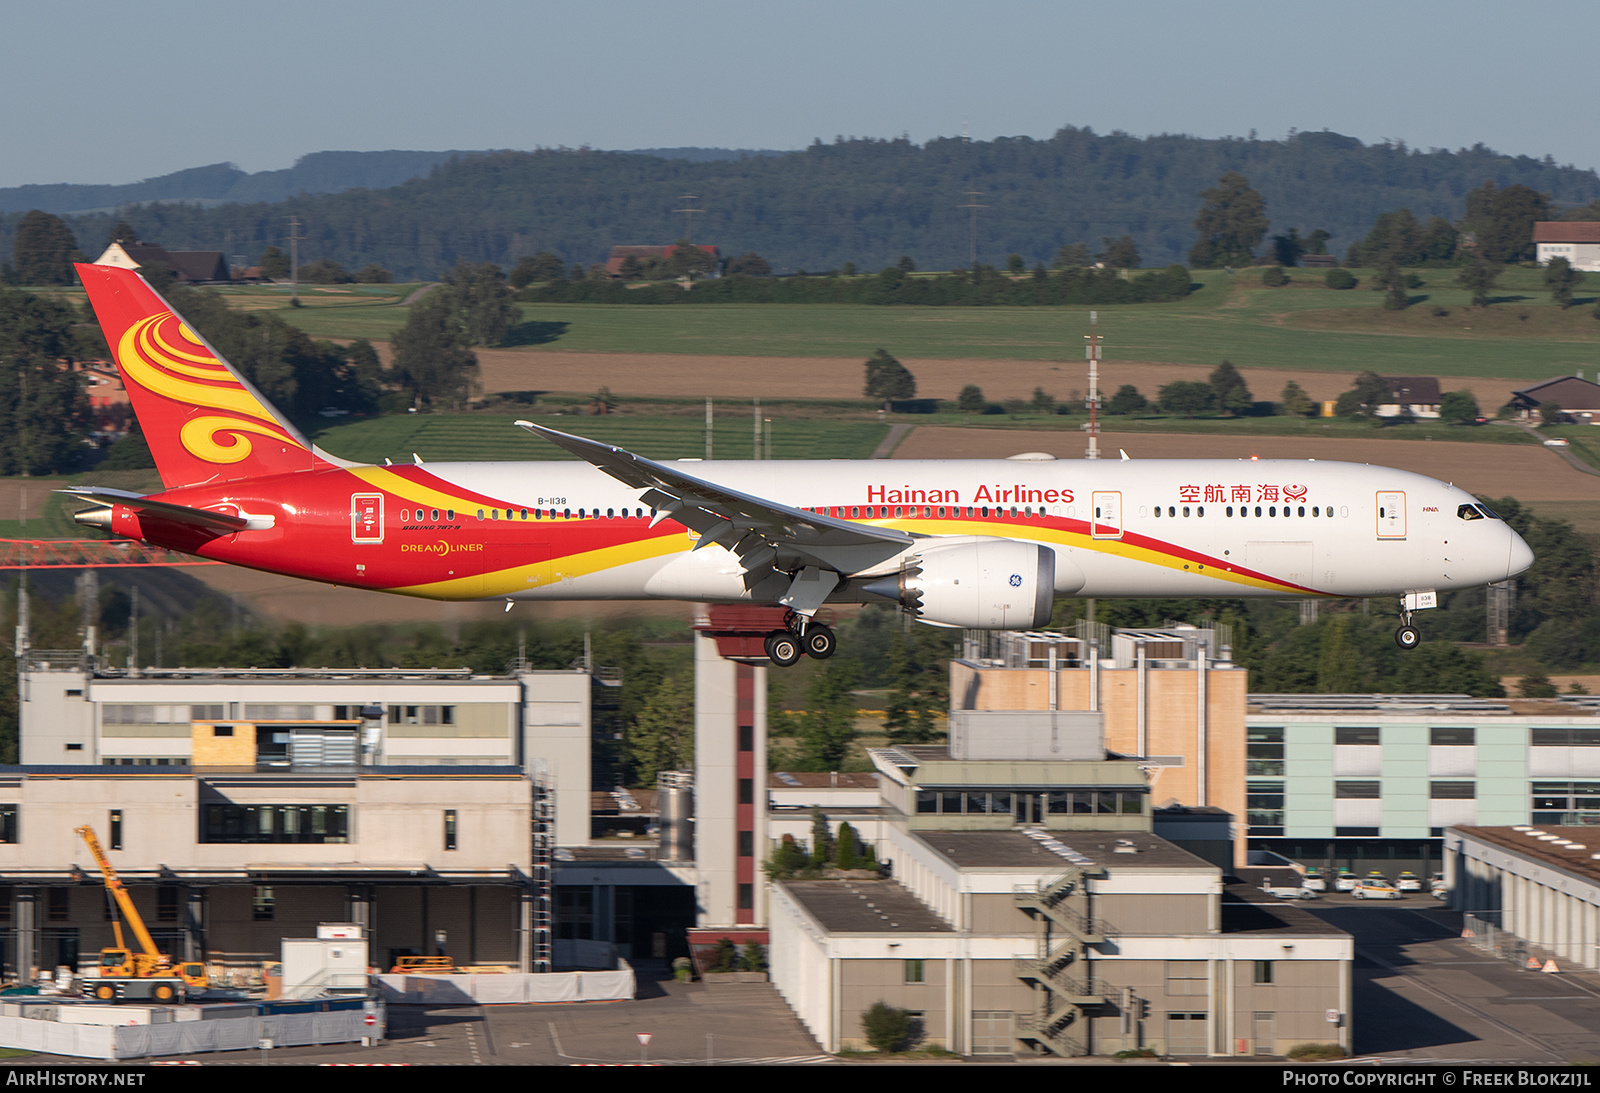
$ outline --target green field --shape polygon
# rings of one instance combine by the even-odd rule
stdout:
[[[515,417],[490,414],[424,414],[400,415],[328,427],[317,434],[315,442],[334,455],[365,462],[410,462],[414,452],[427,461],[574,459],[567,452],[513,425]],[[624,447],[648,458],[669,459],[705,456],[704,420],[693,416],[557,416],[541,414],[535,419],[547,426]],[[871,421],[779,419],[772,421],[772,457],[780,459],[868,458],[887,432],[888,426]],[[730,415],[717,419],[715,456],[747,460],[753,453],[752,423],[748,417]]]
[[[1489,376],[1533,379],[1595,367],[1600,360],[1600,324],[1589,312],[1596,293],[1580,285],[1576,306],[1564,312],[1550,304],[1538,269],[1506,269],[1491,307],[1473,310],[1452,269],[1416,271],[1425,283],[1411,293],[1412,306],[1403,312],[1385,312],[1368,270],[1356,290],[1336,291],[1323,288],[1321,270],[1294,270],[1291,285],[1274,289],[1261,286],[1258,271],[1195,271],[1201,288],[1179,303],[1098,306],[1108,360],[1212,364],[1226,357],[1241,367],[1450,376]],[[561,350],[712,355],[864,357],[880,346],[902,357],[1080,360],[1088,308],[977,308],[846,305],[615,305],[523,304],[523,323],[510,342],[533,354],[545,347]],[[314,336],[385,338],[404,321],[407,309],[394,303],[369,304],[358,294],[312,296],[308,306],[278,313]],[[283,293],[275,288],[236,290],[240,306],[262,306],[264,292]],[[396,301],[412,286],[350,286],[389,291]]]

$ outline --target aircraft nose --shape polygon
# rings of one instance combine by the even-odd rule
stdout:
[[[1508,551],[1507,578],[1514,577],[1526,571],[1533,563],[1535,558],[1531,549],[1519,534],[1508,528],[1510,536],[1510,542]]]

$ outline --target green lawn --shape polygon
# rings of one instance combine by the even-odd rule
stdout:
[[[1108,360],[1212,364],[1226,357],[1240,367],[1451,376],[1490,376],[1535,379],[1595,366],[1600,356],[1600,323],[1590,313],[1595,291],[1580,285],[1577,306],[1563,312],[1550,304],[1538,270],[1506,269],[1491,308],[1470,309],[1467,291],[1455,286],[1456,270],[1418,270],[1424,284],[1410,293],[1414,304],[1403,312],[1384,311],[1370,271],[1355,271],[1363,282],[1351,291],[1325,289],[1320,270],[1293,270],[1291,285],[1276,289],[1262,286],[1259,271],[1195,271],[1200,288],[1180,303],[1097,306]],[[1080,361],[1089,308],[976,308],[845,305],[611,305],[523,304],[523,324],[510,340],[529,353],[545,347],[564,350],[715,355],[865,357],[881,346],[902,357],[973,358]],[[353,295],[311,300],[310,306],[278,313],[315,336],[384,338],[404,322],[407,309],[394,303],[370,304]],[[399,300],[411,286],[350,286],[388,290]],[[246,306],[263,303],[259,289]]]
[[[348,459],[379,463],[385,458],[409,463],[413,452],[430,461],[509,460],[549,460],[574,458],[552,444],[512,425],[516,417],[491,414],[421,414],[399,415],[329,427],[317,434],[316,442],[327,451]],[[705,456],[704,421],[693,416],[563,416],[523,414],[551,427],[624,447],[648,458],[662,459]],[[811,420],[776,418],[772,424],[772,456],[783,459],[867,458],[887,433],[887,426],[871,421]],[[728,416],[718,419],[715,454],[723,458],[748,459],[752,453],[752,432],[749,418]]]

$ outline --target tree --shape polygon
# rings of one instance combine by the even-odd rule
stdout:
[[[82,450],[83,431],[88,423],[88,405],[80,374],[60,366],[63,359],[71,359],[75,342],[73,331],[74,311],[61,302],[14,289],[0,288],[0,475],[59,473],[73,469]]]
[[[107,238],[107,245],[115,243],[129,244],[138,242],[138,236],[134,229],[124,221],[119,220],[110,231]]]
[[[1457,255],[1460,234],[1454,226],[1443,217],[1435,216],[1430,219],[1422,237],[1421,245],[1423,261],[1427,265],[1440,266],[1452,263]]]
[[[911,1033],[911,1021],[909,1011],[890,1006],[882,1001],[877,1001],[863,1013],[861,1019],[863,1032],[869,1044],[876,1050],[883,1053],[889,1053],[899,1050],[907,1041]]]
[[[1020,275],[1025,272],[1026,266],[1025,261],[1020,253],[1013,253],[1008,256],[1007,263],[1007,267],[1008,273],[1014,276]]]
[[[498,266],[493,263],[472,264],[461,263],[445,277],[445,288],[439,292],[456,310],[466,345],[500,345],[521,314],[514,301],[515,294]]]
[[[1326,245],[1332,234],[1326,230],[1320,228],[1311,232],[1306,241],[1304,254],[1317,255],[1327,255]]]
[[[1040,386],[1036,386],[1032,395],[1030,407],[1034,413],[1044,415],[1053,415],[1056,411],[1056,399],[1050,395]]]
[[[1358,282],[1356,278],[1345,268],[1334,268],[1328,270],[1324,277],[1325,286],[1334,290],[1345,290],[1354,288]]]
[[[916,262],[908,255],[902,255],[897,264],[897,268],[904,273],[914,272],[916,269]]]
[[[1216,411],[1217,406],[1217,396],[1213,387],[1208,383],[1188,381],[1176,381],[1161,388],[1158,395],[1158,405],[1164,413],[1191,418]]]
[[[966,384],[958,394],[957,404],[959,411],[966,413],[981,413],[986,406],[986,401],[980,386],[973,384]]]
[[[1544,275],[1544,279],[1554,302],[1564,310],[1571,307],[1574,289],[1585,279],[1583,273],[1574,269],[1566,257],[1556,257],[1549,260]]]
[[[441,289],[430,294],[412,306],[405,325],[391,339],[395,377],[404,390],[415,400],[426,407],[438,402],[463,403],[470,393],[479,372],[476,357],[469,349],[455,304],[447,290]]]
[[[1463,268],[1458,276],[1458,283],[1472,292],[1472,306],[1487,307],[1490,301],[1490,294],[1495,289],[1501,268],[1487,259],[1481,253],[1473,256],[1470,264]]]
[[[1130,235],[1126,234],[1115,240],[1108,237],[1103,238],[1104,250],[1100,259],[1108,268],[1121,269],[1137,269],[1140,265],[1140,256],[1134,241]]]
[[[1135,385],[1125,384],[1120,387],[1115,394],[1105,405],[1105,412],[1114,415],[1126,415],[1144,412],[1149,408],[1149,402],[1137,389]]]
[[[1422,228],[1409,209],[1404,208],[1380,214],[1365,239],[1351,246],[1345,260],[1351,266],[1378,267],[1392,261],[1403,265],[1418,265],[1424,260]]]
[[[1384,378],[1369,370],[1361,373],[1354,379],[1352,390],[1341,395],[1335,412],[1340,416],[1375,416],[1378,407],[1392,401],[1390,386]]]
[[[1479,406],[1471,390],[1464,389],[1446,393],[1441,397],[1440,415],[1443,420],[1460,424],[1472,424],[1480,414]]]
[[[1378,284],[1385,289],[1384,309],[1389,310],[1403,310],[1408,307],[1410,300],[1408,292],[1407,279],[1392,256],[1386,257],[1378,276]]]
[[[1463,227],[1475,235],[1479,255],[1488,262],[1503,264],[1532,260],[1537,254],[1532,238],[1534,222],[1550,219],[1549,196],[1520,183],[1500,190],[1491,182],[1487,182],[1466,195]]]
[[[1289,381],[1280,395],[1285,414],[1304,417],[1313,415],[1318,408],[1316,403],[1312,401],[1304,390],[1296,381]]]
[[[711,253],[683,238],[678,242],[668,256],[668,263],[675,277],[692,279],[696,276],[712,272],[716,267],[716,259]]]
[[[1281,287],[1290,283],[1290,278],[1282,265],[1267,267],[1262,273],[1261,278],[1263,285],[1270,287]]]
[[[257,266],[261,276],[270,280],[277,280],[289,278],[291,271],[289,257],[281,250],[275,246],[268,246],[263,251],[258,261]]]
[[[1093,264],[1093,260],[1088,245],[1082,242],[1063,245],[1057,250],[1053,264],[1054,269],[1070,269],[1087,267]]]
[[[1276,235],[1272,237],[1273,256],[1280,267],[1294,267],[1298,265],[1300,257],[1306,253],[1307,243],[1299,237],[1298,230],[1292,227],[1287,234]],[[1324,242],[1328,233],[1323,232]]]
[[[663,679],[625,730],[624,750],[635,786],[653,787],[658,772],[692,768],[694,749],[694,684],[689,675],[677,674]]]
[[[1226,359],[1209,375],[1209,383],[1216,395],[1217,404],[1231,416],[1236,416],[1240,413],[1249,410],[1253,405],[1253,398],[1243,377],[1232,363]]]
[[[566,273],[563,261],[559,256],[549,251],[541,251],[534,255],[521,257],[507,279],[518,291],[532,283],[565,280]]]
[[[322,258],[299,268],[299,280],[306,283],[317,284],[330,284],[353,283],[355,278],[338,263],[328,258]]]
[[[907,631],[897,630],[891,634],[889,652],[889,678],[892,685],[887,700],[885,728],[892,743],[927,743],[937,738],[936,719],[947,708],[950,651],[947,642],[933,627],[919,626]]]
[[[755,252],[751,251],[728,260],[726,271],[729,276],[741,276],[762,277],[771,275],[771,267],[767,260]]]
[[[1248,265],[1268,226],[1264,202],[1260,194],[1251,188],[1245,175],[1230,171],[1221,176],[1217,186],[1203,192],[1204,205],[1194,223],[1200,237],[1190,252],[1190,266],[1200,268],[1214,268],[1224,265]]]
[[[915,398],[917,388],[914,376],[908,369],[884,349],[880,348],[865,362],[865,381],[864,394],[868,397],[883,400]]]
[[[71,285],[77,283],[71,264],[76,256],[76,243],[71,231],[61,218],[33,209],[25,215],[16,228],[14,268],[18,283],[26,285]]]
[[[393,279],[392,274],[386,269],[375,263],[369,263],[353,275],[356,282],[366,284],[383,284],[392,283]]]
[[[808,692],[807,708],[797,732],[803,770],[823,772],[841,770],[854,739],[857,707],[851,691],[856,682],[858,670],[854,660],[836,657],[822,663],[821,668],[814,673]]]

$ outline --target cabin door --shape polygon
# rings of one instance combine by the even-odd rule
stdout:
[[[1120,491],[1094,491],[1092,495],[1091,536],[1098,539],[1120,539],[1123,533],[1122,514],[1122,495]]]
[[[1377,526],[1377,539],[1382,540],[1394,540],[1405,539],[1407,534],[1406,495],[1403,491],[1377,491],[1376,496]]]

